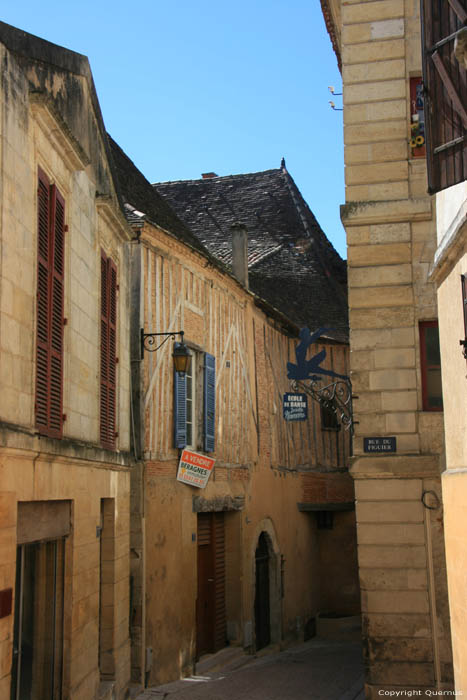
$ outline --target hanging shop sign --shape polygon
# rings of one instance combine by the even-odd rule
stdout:
[[[305,421],[308,417],[307,396],[303,393],[285,393],[283,396],[283,416],[286,421]]]
[[[214,465],[215,460],[204,455],[184,449],[180,459],[177,476],[177,480],[195,487],[201,488],[205,488]]]
[[[364,437],[364,452],[367,453],[381,453],[396,452],[396,437]]]

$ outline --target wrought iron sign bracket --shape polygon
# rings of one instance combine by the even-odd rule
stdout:
[[[322,366],[326,356],[326,348],[320,350],[309,357],[308,349],[323,335],[332,329],[320,328],[312,333],[306,327],[301,329],[299,335],[300,341],[295,349],[296,363],[287,362],[287,376],[291,381],[293,390],[303,392],[327,409],[333,411],[340,423],[353,435],[354,427],[352,399],[357,397],[352,395],[352,387],[350,379],[347,375],[341,375],[332,370]],[[329,377],[332,381],[324,386],[320,386],[322,381],[329,381]]]
[[[326,409],[333,411],[341,424],[353,435],[355,423],[353,419],[353,411],[352,400],[359,397],[352,394],[352,386],[349,378],[337,380],[324,386],[320,387],[321,377],[317,376],[306,380],[293,380],[292,387],[294,391],[304,392]]]
[[[183,344],[184,331],[155,333],[144,333],[143,327],[140,332],[140,337],[141,359],[144,359],[144,350],[151,352],[154,352],[158,350],[171,338],[175,341],[176,336],[180,336],[180,343]],[[155,338],[165,336],[164,340],[158,345],[156,345],[157,341]]]

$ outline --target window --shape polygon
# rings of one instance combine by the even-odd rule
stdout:
[[[102,446],[109,449],[115,449],[116,429],[116,366],[117,362],[116,351],[117,303],[117,268],[111,258],[101,251],[101,369],[100,392],[100,437]]]
[[[183,377],[174,371],[174,446],[178,448],[190,447],[194,449],[202,449],[206,452],[213,452],[215,448],[215,357],[207,353],[201,354],[192,351],[192,358],[189,371]]]
[[[424,106],[423,83],[421,77],[410,78],[410,115],[411,119],[410,130],[410,144],[412,157],[425,157],[426,153],[425,142],[425,121]]]
[[[340,431],[340,424],[336,412],[332,409],[334,408],[321,404],[321,426],[323,430],[327,430]]]
[[[39,433],[52,437],[60,438],[62,434],[63,415],[62,411],[63,343],[64,266],[65,202],[57,187],[51,183],[45,173],[39,168],[38,177],[38,254],[37,279],[36,370],[35,422]]]
[[[420,338],[421,365],[422,383],[422,392],[423,410],[428,411],[439,411],[443,410],[441,377],[440,356],[438,325],[438,321],[426,321],[419,324]]]
[[[328,511],[323,510],[323,511],[316,511],[317,529],[333,529],[334,523],[334,514],[332,511]]]

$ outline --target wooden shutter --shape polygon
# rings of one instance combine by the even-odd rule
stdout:
[[[205,352],[204,365],[204,395],[203,399],[204,427],[204,452],[213,452],[215,449],[215,357]]]
[[[53,437],[61,437],[63,421],[62,408],[63,360],[63,337],[64,271],[65,202],[55,185],[51,185],[45,173],[39,168],[38,181],[38,248],[37,295],[36,364],[36,399],[35,404],[36,426],[40,433]]]
[[[456,32],[463,27],[467,20],[467,0],[422,0],[421,4],[423,61],[425,93],[425,109],[429,192],[433,193],[463,181],[467,178],[467,149],[466,140],[467,118],[467,84],[466,69],[458,63],[453,52]]]
[[[101,380],[100,385],[100,430],[101,444],[108,449],[115,449],[116,427],[116,366],[117,362],[116,351],[117,305],[117,269],[113,261],[101,250]]]
[[[180,375],[174,371],[174,447],[179,448],[184,448],[187,443],[186,414],[186,379],[185,375]]]
[[[64,235],[65,231],[64,212],[64,200],[53,184],[52,189],[52,214],[54,231],[52,247],[51,298],[50,369],[50,434],[61,437],[62,429],[62,409],[63,339],[64,267]]]

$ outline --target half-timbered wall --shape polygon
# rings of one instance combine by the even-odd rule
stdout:
[[[166,254],[148,245],[143,249],[142,284],[145,314],[145,328],[148,332],[185,331],[185,340],[194,354],[198,351],[210,352],[216,359],[216,409],[217,423],[216,460],[227,465],[246,464],[252,459],[249,446],[244,437],[256,421],[256,409],[253,402],[254,390],[251,385],[248,357],[247,330],[245,314],[246,302],[221,285],[215,278],[206,278],[187,261]],[[162,460],[173,457],[173,368],[172,351],[173,343],[169,340],[155,353],[147,352],[144,370],[145,458],[152,460]]]
[[[297,340],[267,320],[260,311],[254,308],[251,296],[240,290],[234,281],[217,272],[201,270],[182,257],[176,257],[149,243],[142,250],[142,287],[145,332],[185,331],[185,342],[193,349],[208,352],[216,357],[216,438],[215,453],[217,465],[248,465],[257,459],[259,439],[268,456],[269,466],[289,468],[344,468],[348,466],[349,436],[344,430],[322,429],[320,405],[308,399],[309,421],[295,423],[284,421],[282,410],[282,396],[291,388],[285,369],[288,361],[295,361],[295,348]],[[156,353],[145,352],[144,373],[144,457],[151,461],[173,459],[173,342],[169,339]],[[344,345],[328,342],[315,345],[315,353],[326,348],[327,356],[325,366],[341,374],[347,374],[347,349]],[[257,399],[258,376],[262,373],[260,380],[266,389],[261,402]],[[268,417],[260,428],[262,412]]]
[[[258,354],[264,351],[264,366],[255,368],[257,374],[264,373],[263,381],[266,389],[262,399],[260,412],[265,413],[262,426],[264,445],[269,444],[270,466],[292,469],[311,470],[329,470],[348,467],[350,441],[348,432],[341,428],[335,429],[323,428],[321,416],[321,406],[308,397],[308,421],[288,422],[283,419],[282,402],[283,394],[291,390],[286,371],[287,362],[295,362],[295,348],[298,340],[274,328],[268,321],[255,321],[255,345]],[[326,350],[326,359],[323,366],[340,374],[348,375],[348,351],[345,345],[329,342],[314,344],[313,354]]]

